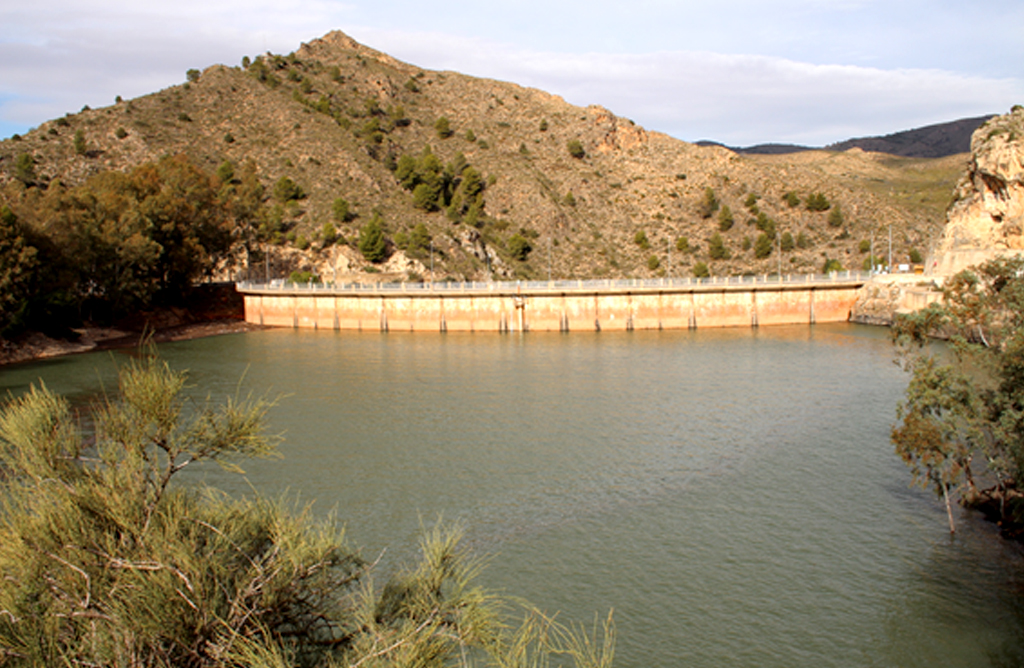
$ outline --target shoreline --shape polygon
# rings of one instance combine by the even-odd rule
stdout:
[[[136,347],[146,338],[156,343],[190,340],[220,335],[267,329],[262,326],[248,323],[236,318],[222,318],[205,321],[173,325],[143,332],[101,327],[86,327],[73,329],[81,337],[76,341],[71,341],[51,338],[39,332],[26,333],[19,340],[3,342],[0,348],[0,368],[52,358],[89,352]]]

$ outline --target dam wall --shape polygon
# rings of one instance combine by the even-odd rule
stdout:
[[[237,288],[244,296],[246,322],[265,326],[360,331],[502,332],[685,329],[709,327],[745,327],[784,324],[807,324],[848,321],[864,277],[852,273],[843,275],[772,278],[739,277],[704,280],[587,281],[360,285],[338,286],[240,283]]]

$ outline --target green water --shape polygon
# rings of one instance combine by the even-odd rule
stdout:
[[[886,330],[848,325],[829,326],[663,332],[496,335],[369,334],[276,330],[165,345],[160,350],[175,367],[190,369],[196,397],[252,390],[281,397],[270,416],[271,430],[284,433],[283,460],[247,464],[247,483],[212,466],[193,476],[240,494],[251,484],[265,493],[298,495],[325,513],[335,508],[353,542],[388,569],[413,554],[420,525],[439,517],[464,523],[471,548],[492,557],[484,581],[568,619],[588,623],[613,608],[619,634],[616,665],[624,667],[1024,666],[1022,551],[1001,541],[990,525],[962,512],[956,538],[948,535],[943,510],[931,493],[909,487],[910,476],[887,440],[906,378],[894,364]],[[79,402],[115,385],[114,367],[128,352],[79,356],[0,370],[0,388],[20,392],[37,377]]]

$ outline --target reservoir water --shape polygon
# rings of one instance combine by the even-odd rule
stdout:
[[[1024,665],[1024,560],[1019,548],[1000,539],[992,526],[961,510],[957,536],[949,536],[943,509],[932,493],[910,486],[910,476],[887,439],[907,378],[894,364],[887,330],[850,325],[724,330],[509,335],[356,333],[274,330],[163,345],[160,352],[175,368],[188,369],[196,397],[253,391],[280,398],[270,415],[270,431],[283,434],[282,459],[247,463],[245,480],[211,466],[191,475],[234,493],[290,494],[326,513],[335,510],[351,541],[386,571],[413,555],[419,529],[439,518],[464,524],[469,547],[490,557],[483,582],[569,620],[589,624],[613,608],[619,637],[615,665],[626,668],[711,667],[941,666],[945,668]],[[82,403],[116,387],[114,367],[131,352],[84,354],[0,370],[0,389],[19,393],[36,379]]]

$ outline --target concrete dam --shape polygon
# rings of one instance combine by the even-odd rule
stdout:
[[[503,332],[687,329],[710,327],[751,327],[785,324],[808,324],[849,321],[858,291],[871,277],[867,272],[840,272],[826,275],[717,277],[702,279],[654,279],[356,284],[293,284],[281,281],[266,283],[239,282],[236,287],[244,297],[246,322],[267,326],[356,331]]]

